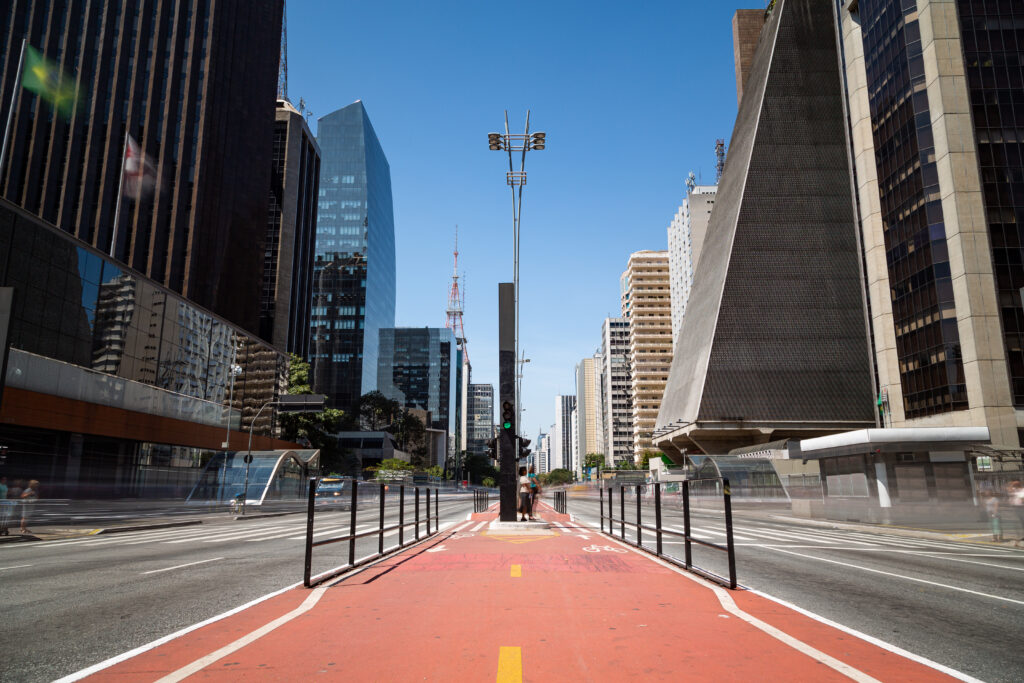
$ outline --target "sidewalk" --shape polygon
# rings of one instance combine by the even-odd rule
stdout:
[[[491,510],[385,560],[313,590],[293,589],[161,643],[95,667],[90,681],[265,680],[470,680],[474,681],[623,680],[885,680],[918,681],[952,680],[940,671],[825,624],[749,591],[726,591],[585,528],[544,506],[541,517],[553,524],[550,530],[493,529],[496,512]]]

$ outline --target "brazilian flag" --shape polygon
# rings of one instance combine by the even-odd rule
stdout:
[[[77,101],[77,83],[72,79],[62,75],[59,68],[32,47],[25,45],[24,68],[22,76],[22,84],[24,88],[35,93],[50,103],[57,112],[68,119],[73,112]]]

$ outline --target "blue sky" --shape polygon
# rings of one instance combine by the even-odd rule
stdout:
[[[508,157],[486,149],[486,133],[501,130],[507,108],[512,129],[521,132],[528,107],[531,111],[531,129],[548,133],[548,149],[528,154],[521,229],[521,347],[529,358],[523,386],[524,423],[529,437],[553,424],[555,394],[574,393],[574,365],[599,347],[602,319],[620,314],[619,279],[631,251],[666,248],[666,229],[683,196],[685,175],[692,169],[706,182],[714,182],[714,141],[731,135],[736,109],[730,3],[686,1],[632,3],[572,0],[507,4],[475,1],[403,2],[382,0],[365,3],[295,0],[288,3],[289,95],[293,103],[303,98],[315,119],[361,98],[391,164],[398,268],[396,326],[444,326],[456,223],[459,227],[459,270],[466,275],[465,326],[475,382],[497,384],[497,282],[512,280],[512,204],[504,176]],[[764,6],[748,0],[737,6]]]

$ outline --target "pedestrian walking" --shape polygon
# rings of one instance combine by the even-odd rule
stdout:
[[[533,513],[536,503],[536,498],[541,494],[541,489],[534,464],[529,466],[528,476],[530,483],[530,521],[535,520]]]
[[[38,492],[39,484],[38,480],[30,480],[27,488],[23,490],[20,496],[21,508],[21,516],[20,533],[31,533],[27,527],[27,523],[31,516],[32,510],[36,501],[38,500],[39,496]]]
[[[1017,543],[1019,544],[1024,542],[1024,487],[1019,480],[1015,480],[1009,483],[1008,494],[1008,504],[1015,514],[1021,527],[1021,538]]]
[[[993,542],[1001,542],[1004,540],[1002,535],[998,496],[994,492],[986,493],[985,507],[990,524]]]
[[[0,477],[0,535],[9,535],[9,529],[11,506],[7,499],[8,492],[7,477]]]
[[[530,480],[528,476],[526,467],[519,467],[519,505],[520,521],[528,521],[528,518],[532,516],[531,501],[531,491]]]

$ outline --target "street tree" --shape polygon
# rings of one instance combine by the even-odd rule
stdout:
[[[605,464],[605,455],[598,453],[590,453],[585,455],[584,466],[587,468],[597,468],[599,467],[604,468]]]

